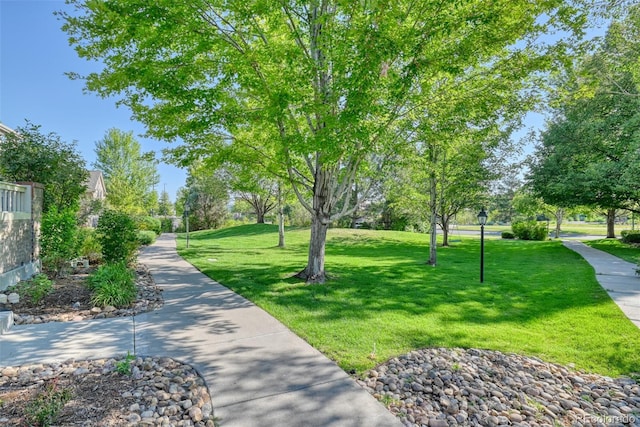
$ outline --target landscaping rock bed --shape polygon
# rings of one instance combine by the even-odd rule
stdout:
[[[55,364],[37,364],[19,367],[0,367],[0,425],[27,425],[26,415],[33,411],[28,404],[45,392],[47,386],[53,384],[56,390],[67,390],[70,394],[70,399],[60,411],[56,426],[121,426],[214,427],[213,409],[210,396],[204,381],[192,367],[169,358],[138,357],[133,360],[104,359],[89,361],[71,361]]]
[[[503,354],[499,352],[473,349],[423,349],[391,360],[368,372],[367,376],[358,382],[400,418],[406,426],[442,427],[460,425],[485,426],[640,426],[640,384],[631,378],[613,378],[577,372],[570,368],[544,362],[536,358]]]
[[[83,269],[76,269],[73,274],[55,280],[54,291],[45,297],[41,304],[37,306],[30,305],[30,301],[21,301],[17,304],[5,304],[4,308],[12,310],[14,314],[14,321],[15,325],[30,324],[37,324],[55,321],[59,322],[128,316],[134,315],[161,307],[164,303],[161,288],[157,287],[146,266],[139,264],[135,267],[136,285],[138,291],[136,300],[133,306],[125,308],[117,308],[109,306],[103,308],[90,305],[90,292],[85,285],[85,281],[91,270]]]

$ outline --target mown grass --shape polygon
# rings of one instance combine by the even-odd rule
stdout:
[[[587,241],[586,244],[592,247],[606,252],[630,262],[635,263],[640,263],[640,247],[631,245],[623,242],[617,239],[600,239],[602,240]]]
[[[220,230],[191,233],[191,247],[185,250],[184,236],[178,241],[179,253],[206,274],[256,303],[347,370],[363,371],[393,356],[424,347],[474,347],[538,356],[546,360],[563,364],[574,363],[577,368],[609,375],[616,375],[640,371],[640,330],[629,321],[597,283],[593,271],[581,257],[554,241],[531,242],[488,239],[485,243],[485,283],[479,283],[479,243],[477,238],[460,238],[453,247],[438,249],[438,267],[425,265],[428,251],[427,236],[413,233],[334,229],[329,230],[326,251],[326,267],[333,280],[323,285],[308,285],[291,277],[305,265],[309,232],[305,229],[287,230],[287,249],[277,248],[277,227],[269,225],[247,225]]]

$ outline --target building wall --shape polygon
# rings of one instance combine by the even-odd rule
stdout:
[[[39,184],[31,183],[13,184],[0,182],[0,198],[2,198],[0,217],[0,291],[22,280],[27,279],[39,271],[39,260],[40,250],[39,239],[43,200],[43,187]]]

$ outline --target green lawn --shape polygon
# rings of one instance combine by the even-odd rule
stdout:
[[[600,239],[602,240],[587,241],[586,244],[592,247],[609,253],[632,263],[638,263],[640,260],[640,247],[634,246],[624,243],[617,239]]]
[[[479,242],[477,238],[461,238],[451,247],[438,249],[439,265],[435,268],[426,265],[428,248],[426,235],[399,232],[329,229],[326,253],[326,267],[333,280],[324,285],[307,285],[291,276],[305,266],[309,229],[287,230],[287,249],[277,249],[277,227],[269,225],[247,225],[214,231],[191,233],[191,247],[185,250],[184,235],[178,241],[179,253],[206,274],[256,303],[347,370],[363,371],[391,357],[422,347],[474,347],[539,356],[545,360],[564,364],[575,363],[577,368],[609,375],[616,375],[640,371],[640,330],[629,321],[597,283],[592,270],[580,256],[563,247],[560,241],[531,242],[490,239],[486,241],[485,283],[479,283]]]

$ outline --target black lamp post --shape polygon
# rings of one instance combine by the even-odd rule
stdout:
[[[188,203],[186,203],[184,207],[185,224],[186,232],[186,248],[189,248],[189,215],[190,207]]]
[[[480,282],[483,283],[484,281],[484,227],[487,221],[487,214],[483,206],[481,210],[478,214],[477,217],[479,223],[481,227],[481,241],[480,262]]]

